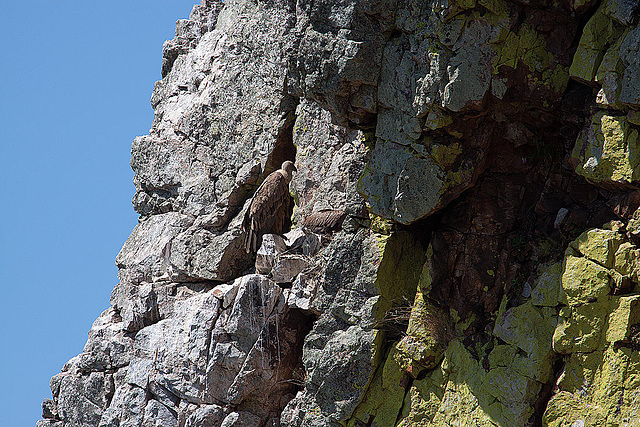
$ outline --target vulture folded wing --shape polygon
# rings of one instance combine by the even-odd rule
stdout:
[[[346,212],[339,210],[328,210],[314,213],[304,219],[303,223],[303,227],[310,231],[323,234],[339,230],[346,217]]]
[[[289,209],[290,199],[288,184],[284,177],[279,172],[273,172],[263,182],[256,192],[246,213],[243,223],[243,229],[246,233],[245,240],[245,247],[248,252],[256,252],[261,242],[262,235],[270,233],[274,233],[281,234],[284,230]]]

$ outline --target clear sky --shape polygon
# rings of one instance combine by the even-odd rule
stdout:
[[[130,201],[134,193],[129,162],[131,143],[135,136],[148,133],[153,116],[149,101],[154,82],[160,79],[162,42],[173,37],[176,19],[187,18],[196,0],[40,0],[19,2],[5,0],[0,3],[0,189],[0,425],[10,427],[33,426],[41,416],[41,400],[51,397],[48,379],[59,372],[67,360],[81,352],[93,321],[109,306],[110,293],[117,280],[114,258],[138,220]]]

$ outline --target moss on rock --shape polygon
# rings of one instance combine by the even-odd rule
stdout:
[[[557,383],[559,389],[549,402],[543,417],[543,425],[548,426],[565,426],[579,421],[585,426],[640,425],[640,412],[638,405],[640,398],[638,371],[640,364],[640,355],[633,340],[636,325],[640,322],[640,294],[628,288],[629,294],[619,296],[603,292],[604,273],[610,277],[627,277],[631,280],[635,280],[633,271],[638,260],[638,250],[621,234],[612,230],[590,230],[571,243],[565,259],[565,272],[562,278],[562,286],[571,305],[560,309],[561,320],[554,334],[554,351],[569,355]],[[586,267],[592,260],[600,261],[598,268]],[[578,251],[585,257],[576,257]]]
[[[640,179],[640,143],[637,129],[631,126],[625,116],[612,116],[603,110],[594,114],[591,119],[591,123],[581,132],[576,141],[572,156],[578,163],[575,172],[596,183],[606,186],[624,186]]]

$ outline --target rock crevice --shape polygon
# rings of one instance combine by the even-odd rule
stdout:
[[[639,423],[637,370],[640,364],[639,252],[640,215],[638,133],[640,129],[638,2],[461,0],[433,3],[410,0],[201,0],[187,20],[177,21],[175,38],[163,45],[162,80],[156,83],[151,100],[155,115],[150,133],[133,141],[131,165],[135,173],[133,206],[141,218],[115,260],[119,271],[110,306],[93,324],[85,348],[51,379],[52,399],[45,400],[39,427],[94,426],[439,426],[618,425]],[[298,167],[289,188],[295,202],[290,233],[265,236],[256,257],[244,251],[241,223],[253,191],[286,159]]]

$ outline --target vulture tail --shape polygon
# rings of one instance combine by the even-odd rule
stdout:
[[[246,253],[251,253],[256,254],[259,248],[259,236],[257,231],[252,228],[245,231],[244,244],[245,249]]]

